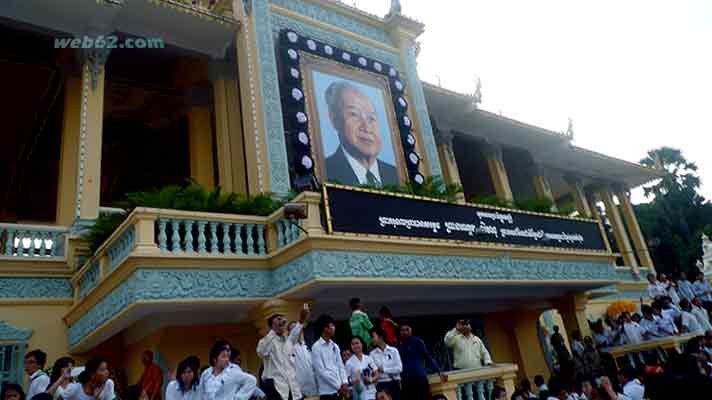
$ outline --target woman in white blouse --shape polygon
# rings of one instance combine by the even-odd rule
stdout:
[[[165,400],[199,400],[199,375],[200,361],[196,356],[191,356],[180,362],[176,371],[176,380],[171,381],[167,386],[165,396]]]
[[[109,377],[108,363],[102,359],[93,359],[87,363],[84,370],[78,377],[78,383],[70,383],[63,390],[61,397],[64,400],[114,400],[115,396],[113,381],[107,377]],[[48,390],[48,393],[54,396],[58,388],[66,381],[71,380],[71,370],[66,368],[61,378]]]
[[[353,398],[360,400],[375,400],[376,396],[376,383],[380,376],[377,365],[370,356],[364,354],[364,349],[365,345],[362,339],[356,336],[351,341],[351,350],[353,354],[350,359],[346,362],[345,368],[352,390]]]
[[[50,383],[47,389],[47,393],[53,393],[53,397],[55,400],[63,398],[63,393],[71,382],[71,379],[61,379],[65,375],[71,375],[71,371],[75,364],[73,359],[69,357],[62,357],[57,359],[53,366],[50,378]]]
[[[230,348],[218,342],[210,351],[210,361],[211,367],[204,372],[200,381],[199,392],[202,400],[249,400],[254,394],[256,390],[256,377],[243,372],[238,368],[230,368]]]

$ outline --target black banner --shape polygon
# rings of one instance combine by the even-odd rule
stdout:
[[[607,251],[598,224],[594,221],[531,214],[519,211],[438,202],[337,186],[324,185],[329,214],[329,232],[355,233],[430,238],[558,248]]]

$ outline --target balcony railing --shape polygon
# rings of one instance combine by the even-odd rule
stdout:
[[[66,237],[69,230],[65,227],[36,225],[14,224],[0,224],[0,256],[23,258],[61,259],[65,257]]]
[[[158,0],[163,3],[170,5],[181,7],[204,14],[212,15],[218,17],[233,18],[234,14],[233,11],[232,0]]]
[[[107,276],[117,269],[129,256],[154,257],[199,257],[206,260],[211,259],[264,257],[276,252],[299,239],[301,232],[297,226],[284,218],[282,209],[266,217],[145,208],[136,208],[127,218],[84,264],[73,279],[78,299],[84,298]]]
[[[486,400],[491,398],[491,392],[495,384],[505,389],[507,393],[507,399],[511,397],[515,390],[515,381],[518,368],[517,364],[497,364],[490,366],[481,368],[451,371],[446,373],[447,378],[447,382],[442,382],[438,375],[433,375],[429,376],[429,381],[433,398],[443,397],[448,400],[456,400],[461,397],[456,394],[460,388],[464,388],[469,397],[470,387],[472,391],[472,398],[462,400]]]
[[[618,366],[619,358],[627,355],[657,349],[662,349],[668,351],[674,351],[678,353],[683,353],[683,346],[693,338],[702,335],[702,333],[695,333],[677,336],[672,336],[651,340],[644,341],[636,344],[630,344],[608,348],[601,351],[610,354]]]

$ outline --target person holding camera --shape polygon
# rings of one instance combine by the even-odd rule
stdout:
[[[376,396],[376,382],[379,380],[380,374],[378,367],[372,358],[364,353],[365,342],[358,336],[354,336],[351,341],[351,349],[353,353],[351,357],[346,363],[345,367],[353,395],[352,396],[354,400],[375,400]]]
[[[267,322],[270,329],[267,335],[258,342],[257,353],[263,359],[264,369],[261,379],[266,383],[265,392],[270,400],[299,400],[303,398],[296,376],[295,361],[293,355],[305,322],[308,317],[310,310],[308,304],[304,304],[297,322],[291,331],[288,328],[288,320],[282,314],[276,314],[270,317]]]

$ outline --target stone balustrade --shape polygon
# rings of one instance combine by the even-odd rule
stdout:
[[[66,237],[69,228],[56,226],[49,226],[22,224],[0,224],[0,256],[10,257],[47,258],[55,258],[60,259],[65,257]]]
[[[136,208],[127,218],[84,264],[72,280],[75,287],[75,300],[83,299],[107,276],[115,271],[131,256],[163,258],[174,257],[197,257],[205,260],[246,257],[267,257],[299,239],[302,232],[296,223],[283,218],[283,210],[281,209],[266,217],[147,208]]]
[[[462,400],[485,400],[490,399],[494,385],[504,388],[507,393],[507,398],[511,397],[515,390],[515,386],[516,374],[519,367],[515,364],[493,364],[495,365],[475,369],[471,369],[450,371],[445,373],[447,379],[444,383],[438,375],[433,375],[429,376],[429,381],[433,398],[437,399],[456,400],[462,398],[456,394],[458,389],[465,388],[466,394]],[[469,396],[470,390],[473,396],[469,399],[465,398]]]
[[[704,335],[701,332],[700,333],[680,335],[681,336],[671,336],[652,340],[648,340],[635,344],[629,344],[603,349],[602,351],[611,355],[615,361],[617,366],[620,358],[628,355],[656,349],[662,349],[668,351],[672,350],[678,353],[682,353],[684,345],[690,340],[695,337]]]

